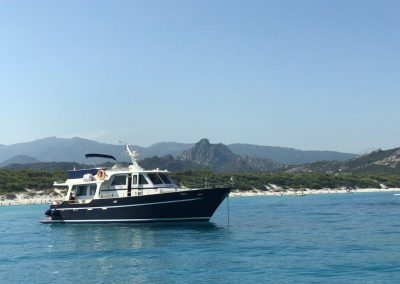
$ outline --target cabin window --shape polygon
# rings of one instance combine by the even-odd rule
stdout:
[[[166,174],[160,173],[158,174],[162,180],[165,184],[172,184],[172,183],[170,179]]]
[[[126,185],[126,180],[127,176],[125,175],[117,175],[116,177],[115,175],[111,185],[112,186]]]
[[[89,195],[92,196],[95,194],[96,190],[96,185],[90,185],[89,188]]]
[[[82,186],[77,186],[76,189],[76,196],[85,196],[87,195],[86,190],[86,186],[84,185],[80,185]]]
[[[137,175],[132,175],[132,185],[137,185]]]
[[[160,177],[156,174],[154,173],[150,173],[152,174],[148,174],[148,176],[154,185],[155,184],[163,184],[163,182]]]
[[[73,191],[75,192],[75,196],[77,197],[82,196],[92,196],[95,194],[97,186],[95,185],[97,184],[91,184],[89,185],[78,185],[74,186]]]
[[[148,184],[148,182],[145,177],[141,174],[139,176],[139,184],[141,185]]]

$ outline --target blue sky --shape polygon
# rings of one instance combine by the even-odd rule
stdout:
[[[83,1],[32,1],[0,1],[0,92],[1,104],[0,145],[29,141],[49,136],[66,137],[78,136],[110,143],[125,140],[132,144],[146,146],[159,141],[195,142],[207,136],[212,142],[233,143],[237,142],[320,150],[335,150],[358,153],[377,148],[400,147],[400,1],[316,1]]]

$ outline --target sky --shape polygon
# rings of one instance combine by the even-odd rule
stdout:
[[[400,146],[400,1],[341,0],[243,1],[228,0],[180,1],[80,1],[2,0],[0,6],[0,144],[11,144],[30,141],[50,136],[65,137],[81,137],[114,144],[120,141],[145,147],[160,141],[194,142],[207,137],[213,143],[245,143],[296,148],[306,150],[331,150],[355,153],[363,153],[377,148],[388,149]]]

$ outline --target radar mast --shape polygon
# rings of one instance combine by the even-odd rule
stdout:
[[[137,161],[138,156],[139,158],[139,153],[136,151],[131,150],[129,145],[127,143],[125,146],[125,149],[129,156],[130,156],[132,165],[130,165],[130,168],[141,171],[144,169],[140,167]]]

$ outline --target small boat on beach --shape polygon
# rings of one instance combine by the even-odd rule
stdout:
[[[212,187],[191,189],[177,186],[171,178],[168,171],[159,169],[145,170],[138,165],[137,158],[138,154],[126,145],[125,149],[132,161],[128,166],[118,163],[109,168],[101,167],[68,171],[68,179],[62,183],[54,183],[55,188],[64,188],[66,192],[64,200],[50,205],[49,209],[45,212],[46,218],[39,222],[44,223],[88,223],[121,222],[197,221],[209,221],[214,213],[233,188],[231,185],[225,186]],[[86,158],[108,158],[117,161],[113,156],[101,154],[87,154]]]

